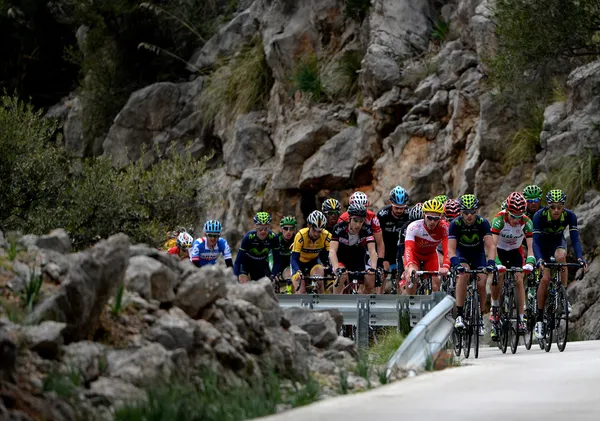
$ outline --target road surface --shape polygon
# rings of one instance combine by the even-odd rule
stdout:
[[[497,348],[484,347],[480,350],[479,359],[462,360],[460,367],[424,374],[359,394],[339,397],[265,418],[270,421],[433,421],[468,420],[479,421],[554,420],[559,421],[600,420],[600,341],[570,342],[563,353],[559,353],[554,343],[550,353],[543,352],[535,342],[529,352],[521,345],[515,355],[510,354],[510,348],[504,356]]]

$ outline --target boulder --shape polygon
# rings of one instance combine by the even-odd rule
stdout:
[[[30,324],[36,324],[48,320],[66,323],[67,327],[64,332],[65,343],[69,343],[75,341],[85,339],[96,329],[100,315],[109,299],[114,296],[119,285],[123,283],[127,266],[129,261],[129,238],[123,234],[118,234],[100,242],[94,247],[73,257],[73,263],[69,270],[65,281],[55,293],[36,307],[25,321]]]
[[[268,130],[265,126],[266,116],[260,112],[255,112],[240,116],[236,119],[234,136],[232,140],[226,143],[224,147],[224,159],[227,164],[226,170],[228,175],[240,177],[246,168],[257,167],[274,155],[275,149]]]
[[[60,253],[69,253],[71,246],[71,242],[69,237],[67,233],[64,229],[56,229],[47,234],[48,235],[43,235],[37,238],[35,245],[41,249],[48,249],[56,251]]]
[[[167,379],[176,373],[176,367],[172,359],[172,353],[168,351],[162,346],[156,343],[152,343],[139,349],[128,350],[112,350],[107,353],[107,376],[132,384],[139,387],[149,387],[156,383],[159,379]],[[180,370],[185,371],[187,367],[178,367]]]
[[[60,348],[63,343],[63,332],[67,325],[64,323],[59,323],[52,321],[43,321],[40,325],[30,326],[23,326],[20,328],[24,346],[39,354],[42,357],[48,359],[54,359],[58,357]]]
[[[177,280],[177,274],[171,270],[165,265],[151,257],[140,255],[131,258],[125,276],[125,284],[126,288],[137,293],[146,300],[155,299],[161,302],[172,302],[175,297],[173,287]]]
[[[107,350],[106,346],[100,343],[88,341],[81,341],[72,343],[62,348],[62,362],[68,367],[78,369],[86,383],[98,379],[106,368],[106,356]]]
[[[159,343],[168,350],[174,350],[179,348],[183,348],[188,352],[192,351],[194,344],[194,337],[196,326],[193,322],[181,309],[175,307],[170,309],[169,313],[164,315],[159,318],[151,329],[147,332],[146,336],[149,341]]]
[[[289,320],[291,324],[299,327],[310,335],[312,344],[317,347],[322,348],[326,348],[333,344],[338,337],[338,333],[336,329],[336,324],[331,315],[325,312],[316,312],[308,309],[297,307],[293,307],[284,309],[284,317]]]
[[[224,297],[227,291],[227,284],[231,282],[231,270],[223,268],[217,265],[207,265],[202,268],[184,280],[179,286],[174,302],[175,305],[183,310],[189,317],[196,317],[199,311],[215,301],[219,298]]]
[[[117,409],[126,404],[145,401],[147,398],[146,392],[135,386],[125,381],[115,378],[101,377],[89,385],[91,387],[85,392],[85,396],[97,405],[112,405]]]
[[[258,281],[245,284],[230,284],[227,294],[227,298],[238,298],[247,301],[255,306],[261,311],[264,322],[267,327],[275,327],[280,326],[283,313],[275,294],[271,283],[269,279],[264,278]]]

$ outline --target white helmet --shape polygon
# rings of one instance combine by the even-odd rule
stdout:
[[[180,233],[176,241],[177,248],[178,247],[182,249],[187,249],[191,248],[194,241],[193,237],[188,233],[187,232],[184,232]]]
[[[351,195],[349,199],[349,203],[350,205],[355,204],[360,204],[366,207],[370,206],[369,205],[368,197],[365,193],[358,191],[356,191]]]
[[[315,210],[308,215],[307,222],[308,224],[313,226],[318,229],[324,229],[326,225],[327,220],[323,213],[321,211]]]

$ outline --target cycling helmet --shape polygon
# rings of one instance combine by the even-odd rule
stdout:
[[[307,220],[308,225],[312,226],[318,229],[322,229],[325,228],[326,224],[326,218],[323,213],[317,210],[311,212],[308,217]]]
[[[280,227],[292,225],[290,226],[296,227],[297,223],[296,218],[293,216],[285,216],[281,219],[280,223]]]
[[[511,214],[517,216],[524,214],[527,208],[526,201],[523,195],[519,192],[513,192],[507,197],[506,201],[507,205],[506,210]]]
[[[331,198],[324,200],[322,207],[322,212],[325,214],[332,212],[336,212],[341,213],[341,205],[339,201],[335,199]]]
[[[349,203],[350,205],[356,203],[361,204],[366,207],[369,206],[368,198],[366,194],[362,192],[358,191],[352,194],[349,199]]]
[[[270,214],[266,212],[258,212],[254,217],[253,219],[255,224],[264,224],[264,225],[272,223],[272,219]]]
[[[452,219],[458,217],[460,213],[460,206],[458,201],[453,199],[450,199],[446,202],[445,207],[444,214],[448,219]]]
[[[448,201],[448,197],[445,195],[439,195],[434,198],[436,200],[443,205]]]
[[[541,199],[543,195],[543,191],[542,190],[539,186],[535,185],[529,185],[524,188],[522,193],[525,199]]]
[[[459,198],[459,202],[461,211],[464,210],[474,210],[479,208],[479,202],[475,195],[471,194],[464,194]]]
[[[430,199],[423,203],[422,209],[424,213],[429,212],[441,214],[444,212],[444,205],[437,200],[435,199]]]
[[[564,204],[566,201],[567,196],[566,195],[563,190],[557,189],[553,189],[548,192],[546,196],[546,201],[548,204],[551,203],[560,203]]]
[[[507,200],[504,200],[501,205],[501,210],[503,211],[507,209]]]
[[[186,232],[181,232],[178,237],[176,241],[176,243],[177,247],[183,249],[187,249],[191,248],[194,241],[193,237],[189,234]]]
[[[418,219],[423,219],[422,203],[417,203],[415,206],[410,209],[409,213],[409,217],[411,221],[420,220]]]
[[[408,195],[405,190],[405,189],[400,186],[396,186],[390,191],[389,198],[392,203],[399,206],[405,205],[408,201]]]
[[[203,228],[205,233],[216,234],[220,234],[222,227],[221,223],[217,220],[210,220],[205,223]]]
[[[361,204],[357,203],[353,203],[349,205],[348,210],[348,215],[352,217],[352,216],[361,217],[365,218],[367,214],[367,210],[365,206]]]

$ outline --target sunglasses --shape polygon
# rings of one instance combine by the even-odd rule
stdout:
[[[264,232],[269,230],[269,227],[256,227],[256,231],[260,232]]]
[[[432,216],[426,215],[426,219],[432,221],[438,221],[442,218],[439,216]]]
[[[468,215],[472,215],[476,214],[476,210],[461,210],[462,214]]]
[[[540,199],[538,198],[534,199],[527,199],[527,203],[539,203],[540,201]]]
[[[207,234],[207,237],[210,238],[218,238],[221,236],[218,234]]]
[[[281,228],[283,229],[281,230],[286,231],[292,231],[296,228],[292,227],[288,227],[286,226]]]
[[[365,218],[364,218],[355,217],[351,218],[351,222],[352,221],[356,223],[363,223],[365,220]]]
[[[514,219],[519,219],[523,218],[523,217],[522,213],[521,215],[515,215],[509,212],[508,211],[509,216],[513,218]]]
[[[323,229],[321,228],[317,228],[313,226],[310,226],[310,230],[311,229],[316,232],[319,233],[323,231]]]
[[[549,207],[553,210],[561,210],[565,207],[562,205],[550,205]]]
[[[340,214],[340,212],[335,211],[332,211],[328,212],[323,213],[327,216],[339,216]]]
[[[404,205],[392,205],[393,209],[398,210],[403,210],[407,207]]]

